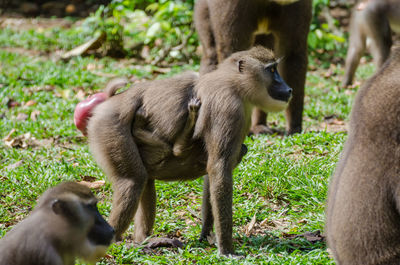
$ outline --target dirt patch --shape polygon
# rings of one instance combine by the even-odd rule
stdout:
[[[317,131],[323,131],[336,133],[337,132],[347,132],[348,130],[348,124],[344,121],[340,119],[339,119],[333,115],[330,117],[325,117],[325,120],[313,129]]]
[[[57,27],[65,28],[69,28],[75,23],[71,21],[61,18],[16,18],[2,15],[4,16],[0,16],[0,28],[9,28],[15,30],[27,30],[31,29],[40,30]]]

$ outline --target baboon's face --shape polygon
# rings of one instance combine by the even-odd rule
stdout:
[[[281,111],[286,108],[289,101],[292,95],[292,88],[289,87],[279,74],[277,68],[278,62],[274,61],[264,64],[259,61],[257,68],[253,69],[256,75],[255,77],[257,81],[258,85],[254,94],[253,100],[255,105],[263,110],[268,112],[272,112]]]
[[[91,224],[88,230],[88,232],[83,249],[85,249],[83,259],[89,262],[94,263],[106,254],[107,249],[114,239],[114,229],[107,223],[99,212],[97,206],[97,200],[92,200],[81,204],[88,217],[90,219],[89,223]]]
[[[69,224],[71,231],[66,239],[72,242],[79,240],[78,256],[89,262],[93,263],[103,256],[104,256],[108,247],[114,239],[114,229],[107,223],[99,212],[97,206],[97,200],[89,189],[73,182],[72,184],[64,184],[66,190],[71,187],[79,189],[74,195],[73,191],[69,192],[64,191],[64,193],[57,196],[57,198],[52,200],[51,205],[53,212]]]

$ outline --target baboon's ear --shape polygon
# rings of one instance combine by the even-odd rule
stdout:
[[[54,199],[52,202],[51,206],[54,213],[58,215],[61,215],[66,218],[72,220],[77,220],[78,216],[79,216],[78,209],[76,209],[76,205],[74,205],[74,203],[70,201],[66,201],[61,199]]]
[[[238,60],[237,62],[238,70],[241,74],[243,72],[244,64],[244,60]]]
[[[54,199],[56,200],[53,200],[51,206],[54,213],[58,215],[63,214],[65,211],[66,206],[64,201],[58,199]]]

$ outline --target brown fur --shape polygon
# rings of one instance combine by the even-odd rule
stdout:
[[[142,151],[150,160],[147,162],[151,165],[157,164],[172,154],[175,156],[184,156],[186,151],[191,149],[191,142],[198,113],[201,103],[197,98],[192,98],[188,103],[188,109],[187,120],[181,133],[176,138],[174,143],[170,144],[161,138],[156,136],[156,134],[149,128],[148,121],[151,119],[147,115],[143,107],[139,107],[135,114],[135,119],[133,124],[132,133],[137,144],[145,147]],[[157,151],[157,155],[153,154]]]
[[[397,49],[392,56],[384,65],[359,91],[353,107],[350,123],[349,135],[334,175],[330,183],[327,210],[327,222],[326,231],[329,245],[338,264],[361,264],[365,265],[380,264],[400,264],[400,258],[400,163],[400,49]]]
[[[150,235],[154,222],[156,199],[154,180],[190,180],[208,174],[204,189],[203,208],[204,215],[202,237],[208,236],[214,223],[220,253],[225,254],[233,253],[232,240],[232,171],[246,151],[242,143],[249,130],[251,112],[254,106],[271,111],[278,111],[285,108],[287,101],[275,100],[270,96],[277,83],[272,73],[269,68],[264,68],[268,64],[275,65],[273,53],[261,47],[247,51],[236,53],[223,62],[216,71],[202,76],[199,80],[192,74],[185,74],[167,79],[136,84],[125,92],[112,97],[97,107],[88,127],[90,150],[113,184],[114,194],[110,223],[115,227],[117,237],[120,238],[129,225],[133,217],[135,225],[134,237],[136,242],[140,242]],[[157,147],[149,143],[142,143],[135,138],[135,114],[140,107],[146,114],[146,129],[157,138],[172,146],[183,133],[187,122],[189,100],[194,97],[202,102],[192,136],[185,144],[186,148],[182,155],[159,156],[159,150],[163,151],[164,147]],[[283,81],[282,87],[289,96],[291,91]]]
[[[307,56],[307,39],[311,18],[311,0],[302,0],[298,1],[286,0],[232,0],[228,1],[220,0],[197,0],[195,8],[195,24],[202,45],[203,53],[200,72],[204,74],[215,69],[217,65],[234,52],[248,49],[255,44],[262,45],[268,48],[273,48],[278,58],[284,58],[279,65],[279,71],[284,79],[293,90],[293,97],[286,112],[287,124],[287,130],[289,134],[301,132],[304,95],[304,87],[308,61]],[[266,126],[266,113],[255,108],[252,118],[252,126],[251,131],[256,134],[261,133],[267,133],[272,131]]]
[[[91,262],[93,262],[103,256],[114,235],[114,231],[99,214],[95,205],[97,200],[88,188],[82,185],[71,182],[65,182],[45,192],[39,200],[37,205],[31,214],[24,220],[18,224],[0,240],[0,265],[73,265],[76,257],[83,258]],[[107,242],[105,245],[95,244],[97,242],[89,241],[90,235],[98,232],[102,233],[100,237]],[[87,205],[92,206],[89,210]]]
[[[346,59],[345,73],[342,84],[344,87],[352,84],[355,72],[359,63],[361,57],[365,51],[367,46],[367,39],[371,41],[370,49],[373,56],[376,67],[379,68],[385,61],[388,58],[392,44],[391,28],[400,33],[400,2],[397,0],[366,0],[360,2],[353,10],[350,26],[350,31],[349,46]]]

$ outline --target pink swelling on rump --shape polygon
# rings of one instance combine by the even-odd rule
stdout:
[[[106,93],[100,92],[102,93],[97,93],[91,96],[77,104],[75,108],[74,115],[74,122],[76,126],[83,134],[83,135],[87,136],[87,124],[92,114],[94,107],[106,100],[108,97]]]

